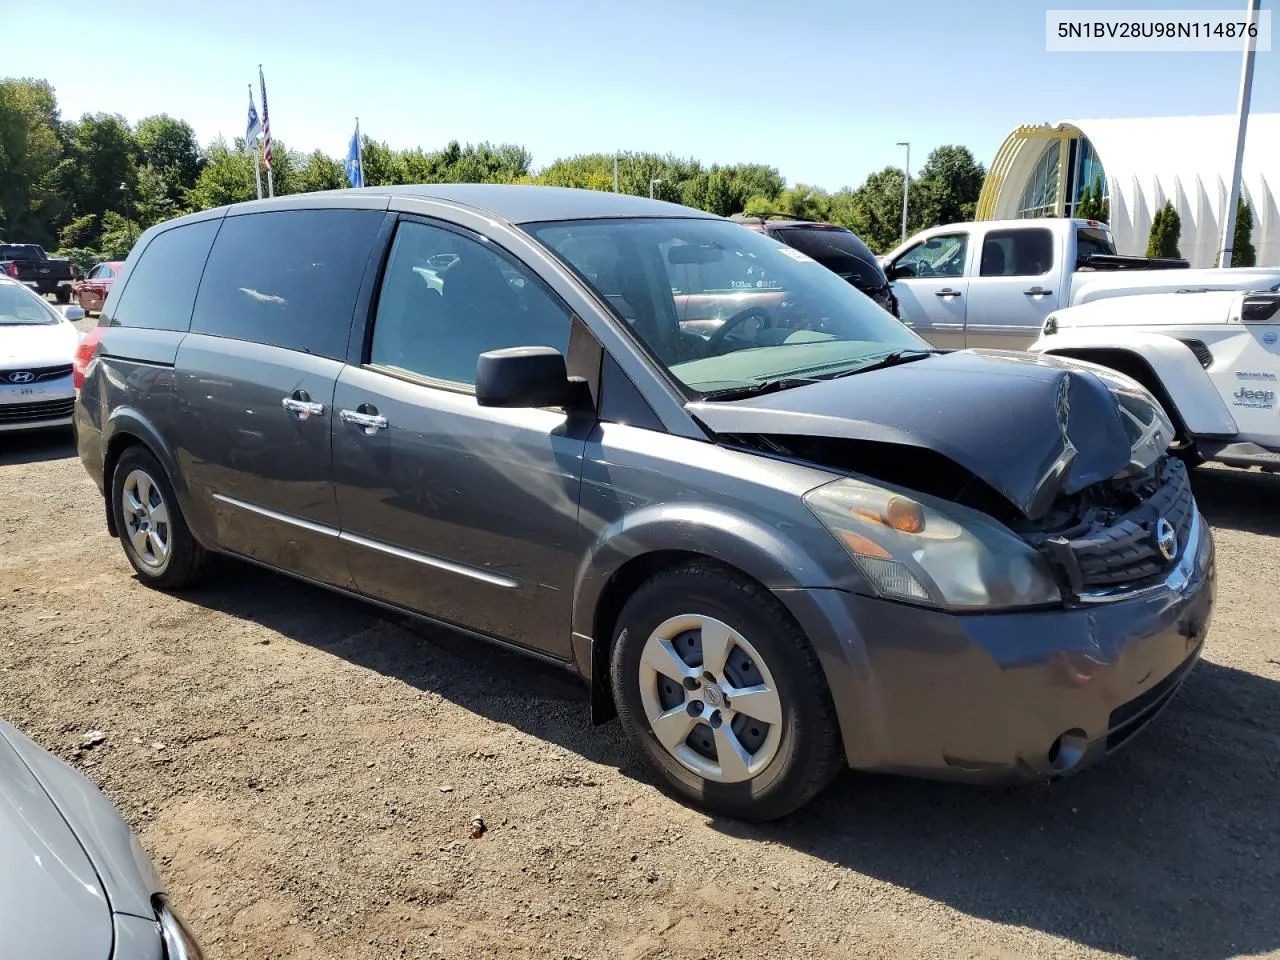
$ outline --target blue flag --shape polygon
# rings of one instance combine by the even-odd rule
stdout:
[[[364,179],[359,127],[357,122],[356,130],[350,142],[348,154],[345,163],[345,172],[351,186],[356,188],[364,186]]]
[[[246,135],[246,150],[251,151],[256,147],[257,141],[262,132],[261,123],[253,99],[252,88],[250,84],[250,96]]]

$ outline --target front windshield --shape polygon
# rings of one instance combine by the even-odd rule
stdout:
[[[798,250],[727,220],[663,218],[556,222],[526,225],[525,229],[564,260],[604,299],[647,349],[694,398],[793,379],[802,380],[850,372],[898,351],[928,351],[928,345],[857,289]]]
[[[58,322],[60,318],[56,311],[24,288],[15,284],[0,284],[0,326],[11,325],[50,324]]]

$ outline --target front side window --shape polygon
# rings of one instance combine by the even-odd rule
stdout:
[[[182,331],[189,329],[194,300],[206,259],[221,221],[214,219],[174,227],[154,236],[143,250],[129,277],[108,324],[116,326]]]
[[[911,247],[894,261],[895,272],[903,269],[899,276],[922,278],[937,277],[958,277],[963,276],[967,251],[967,233],[956,233],[944,235],[935,235]]]
[[[384,275],[376,312],[369,364],[463,387],[474,386],[478,357],[486,351],[517,346],[550,346],[566,353],[571,320],[569,312],[530,272],[489,243],[440,227],[411,221],[399,224]]]
[[[1042,228],[995,231],[988,233],[984,241],[979,275],[986,277],[1038,276],[1047,273],[1053,265],[1053,237],[1050,230]]]
[[[690,397],[724,396],[742,390],[852,372],[890,353],[928,350],[926,344],[868,298],[801,251],[725,220],[657,218],[555,222],[525,225],[524,229],[545,245],[608,302],[623,324]],[[672,277],[684,267],[721,265],[732,264],[731,276],[750,277],[753,286],[730,294],[738,298],[735,311],[720,322],[694,331],[680,325]]]

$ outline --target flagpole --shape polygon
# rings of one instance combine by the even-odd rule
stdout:
[[[357,159],[360,172],[360,177],[362,186],[368,186],[363,166],[362,145],[360,133],[359,120],[358,115],[356,118],[356,133]]]
[[[268,197],[274,197],[273,180],[273,176],[272,167],[268,166],[267,170],[268,182]]]

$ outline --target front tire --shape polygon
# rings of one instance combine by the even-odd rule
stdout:
[[[800,808],[825,787],[845,763],[833,702],[818,660],[806,637],[778,600],[756,583],[712,563],[695,562],[658,574],[635,592],[622,610],[612,653],[612,686],[619,717],[625,730],[671,789],[708,810],[746,820],[773,820]]]
[[[194,584],[203,573],[208,555],[192,536],[179,507],[173,488],[160,464],[148,450],[136,445],[125,451],[116,464],[111,483],[111,501],[118,533],[127,558],[142,582],[157,589],[174,590]]]

